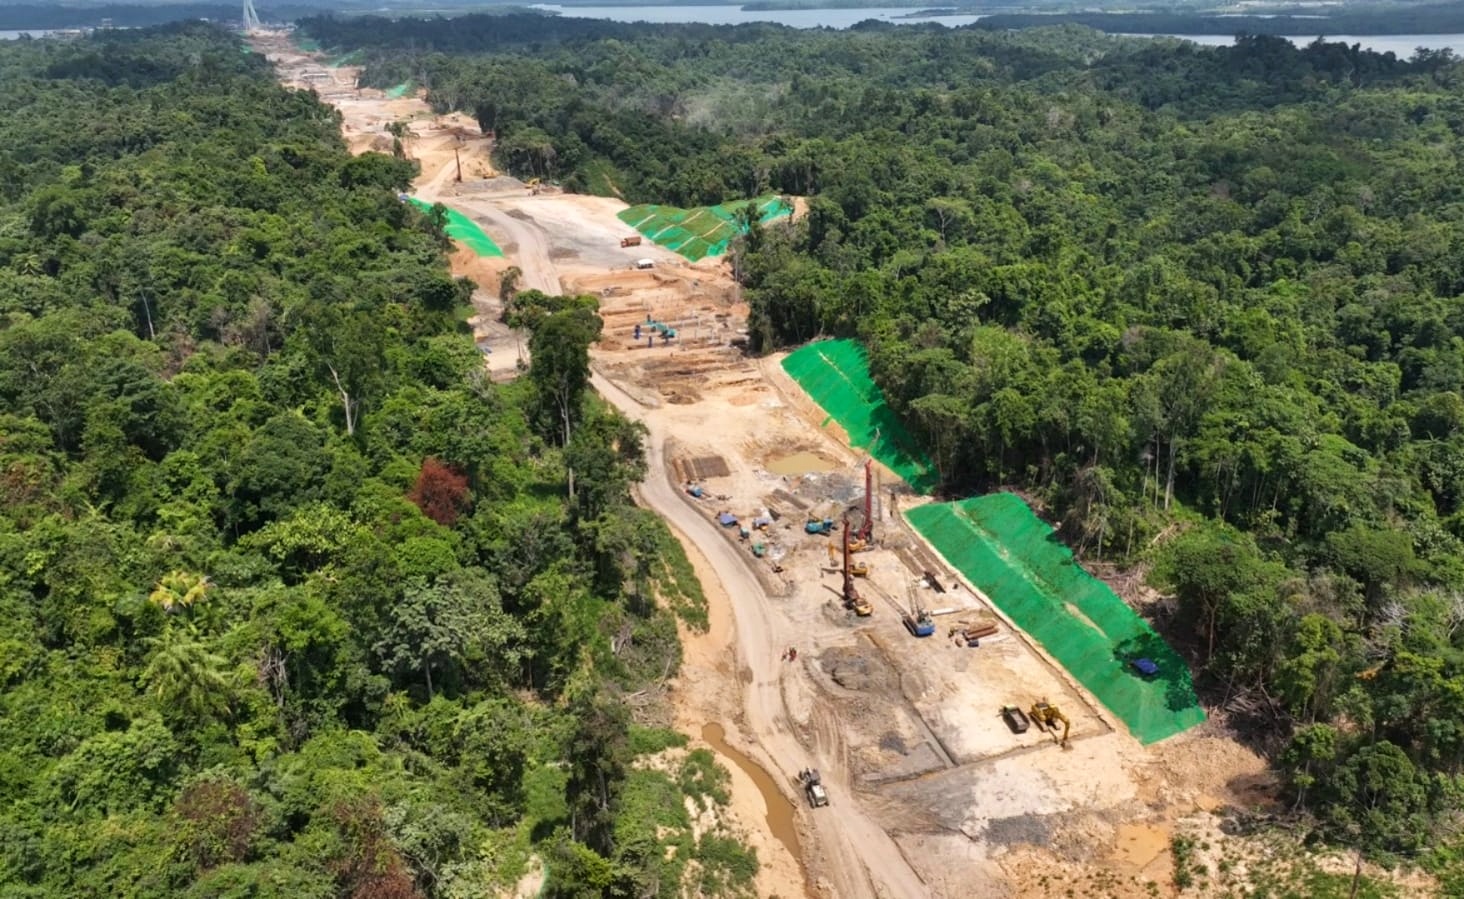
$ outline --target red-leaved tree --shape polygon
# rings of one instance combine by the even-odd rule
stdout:
[[[329,863],[341,889],[339,894],[350,899],[422,899],[402,858],[387,832],[380,803],[373,798],[363,797],[336,802],[329,810],[340,838],[340,853]]]
[[[451,527],[468,505],[468,482],[466,477],[449,466],[432,457],[425,458],[415,485],[408,497],[425,515],[444,527]]]

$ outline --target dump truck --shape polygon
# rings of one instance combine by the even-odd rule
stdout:
[[[1018,706],[1007,705],[1002,707],[1001,713],[1010,730],[1015,734],[1025,733],[1029,728],[1030,722],[1028,716]]]
[[[620,246],[624,248],[640,246],[642,242],[642,237],[638,235],[636,236],[626,237],[621,239]]]
[[[816,808],[827,806],[829,801],[825,788],[822,784],[819,772],[815,769],[808,768],[801,771],[799,775],[799,780],[804,789],[808,801],[811,807]]]

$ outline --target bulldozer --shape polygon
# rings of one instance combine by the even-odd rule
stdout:
[[[1029,718],[1041,730],[1049,732],[1062,748],[1069,748],[1068,737],[1070,726],[1070,721],[1057,706],[1051,704],[1045,699],[1033,703],[1029,711]],[[1056,726],[1059,721],[1064,726],[1061,738],[1057,737]]]

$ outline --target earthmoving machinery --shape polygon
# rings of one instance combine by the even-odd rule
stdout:
[[[902,610],[901,615],[902,622],[911,635],[918,638],[932,636],[935,632],[935,625],[931,614],[926,610],[920,607],[911,590],[910,599],[910,606],[908,611]]]
[[[850,567],[851,573],[856,577],[867,577],[869,573],[870,567],[866,563],[857,561],[850,561]],[[831,568],[838,565],[838,551],[831,542],[828,547],[829,564]],[[852,542],[850,546],[851,554],[856,551]]]
[[[814,808],[824,807],[829,804],[828,796],[821,782],[820,774],[817,769],[807,768],[799,772],[799,781],[803,788],[810,806]]]
[[[1018,706],[1007,705],[1002,707],[1001,714],[1011,731],[1015,734],[1025,733],[1029,727],[1029,718]]]
[[[1040,729],[1049,732],[1062,748],[1068,748],[1068,736],[1070,728],[1070,721],[1057,706],[1050,704],[1045,698],[1034,703],[1029,710],[1029,717]],[[1059,721],[1063,724],[1063,730],[1061,738],[1057,737],[1056,726]]]
[[[813,535],[831,534],[834,529],[834,520],[831,518],[824,518],[810,517],[805,524],[805,533]]]
[[[642,240],[640,235],[622,238],[619,245],[623,248],[641,246]]]
[[[853,610],[858,617],[869,617],[872,613],[872,605],[868,600],[861,596],[854,584],[854,576],[852,567],[850,563],[850,531],[848,522],[846,517],[843,528],[843,552],[842,567],[843,587],[842,591],[844,607]]]

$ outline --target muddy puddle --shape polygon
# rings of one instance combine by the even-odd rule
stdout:
[[[800,452],[772,458],[766,461],[765,466],[769,472],[784,476],[797,476],[806,474],[832,471],[836,467],[833,463],[814,453],[808,452]]]
[[[1117,840],[1113,856],[1117,860],[1142,870],[1148,866],[1170,849],[1170,833],[1162,827],[1140,824],[1127,824],[1119,827],[1117,833]]]
[[[773,836],[786,848],[802,869],[803,863],[800,844],[794,821],[794,807],[782,793],[773,779],[758,763],[726,743],[724,727],[716,722],[703,725],[701,736],[717,753],[737,766],[752,780],[762,797],[767,808],[767,825]]]

